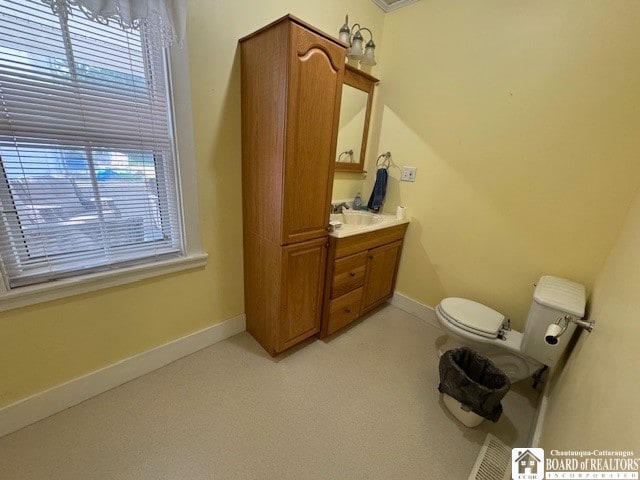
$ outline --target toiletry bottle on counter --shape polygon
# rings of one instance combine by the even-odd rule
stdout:
[[[354,208],[354,210],[360,210],[362,206],[362,202],[361,193],[359,192],[357,192],[356,196],[355,196],[353,204]]]

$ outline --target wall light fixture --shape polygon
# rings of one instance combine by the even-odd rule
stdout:
[[[345,18],[345,24],[339,29],[339,40],[349,45],[347,52],[347,57],[355,61],[359,61],[360,65],[367,66],[372,66],[376,65],[375,54],[375,50],[376,46],[373,40],[372,32],[369,28],[363,27],[356,23],[350,28],[348,24],[348,14]],[[370,39],[366,44],[363,52],[363,37],[361,32],[369,32]]]

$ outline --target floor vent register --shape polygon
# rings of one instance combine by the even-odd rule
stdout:
[[[511,448],[505,444],[492,434],[487,434],[486,438],[475,464],[468,478],[470,480],[509,480],[511,477]]]

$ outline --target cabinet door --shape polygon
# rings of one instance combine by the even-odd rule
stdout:
[[[289,87],[287,113],[286,146],[284,180],[283,222],[282,243],[287,244],[325,236],[328,224],[333,180],[334,163],[344,67],[344,48],[294,23],[291,32],[292,51],[290,61]]]
[[[318,333],[320,329],[325,267],[328,242],[323,238],[282,248],[281,307],[277,334],[278,353],[312,335]]]
[[[395,283],[396,273],[403,241],[397,241],[368,251],[367,264],[364,283],[364,291],[362,303],[362,313],[375,307],[391,297]]]

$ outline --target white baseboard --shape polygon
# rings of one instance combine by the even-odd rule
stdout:
[[[164,366],[174,361],[246,330],[246,318],[243,314],[125,359],[100,369],[38,393],[0,409],[0,437],[24,427],[75,405],[90,398]]]
[[[552,370],[547,376],[542,394],[541,395],[538,403],[535,421],[529,444],[531,448],[537,448],[539,447],[544,425],[544,421],[549,400],[550,389],[553,372]]]
[[[389,301],[390,304],[425,321],[431,325],[441,329],[441,327],[436,317],[434,308],[423,304],[407,296],[396,291],[393,296]]]

